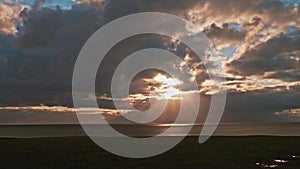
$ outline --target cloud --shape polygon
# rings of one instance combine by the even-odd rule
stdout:
[[[223,85],[230,92],[225,116],[225,120],[246,120],[253,116],[252,120],[268,119],[277,120],[284,117],[275,116],[273,112],[279,112],[290,107],[297,108],[298,102],[281,102],[279,98],[283,97],[290,100],[299,98],[299,63],[300,23],[299,8],[295,6],[287,6],[279,1],[273,0],[258,0],[248,1],[234,0],[230,1],[212,0],[193,0],[189,1],[175,0],[154,1],[142,0],[105,0],[79,0],[68,9],[47,7],[46,1],[37,1],[30,7],[17,3],[0,3],[0,102],[3,107],[12,106],[38,106],[42,104],[50,106],[56,105],[71,107],[72,103],[71,92],[72,72],[77,57],[83,45],[92,34],[105,24],[119,17],[137,12],[156,11],[175,14],[191,21],[199,27],[211,40],[215,47],[219,50],[217,59],[221,61],[226,71],[227,83],[221,84],[208,80],[207,70],[203,67],[203,61],[193,60],[193,53],[187,49],[184,45],[167,38],[149,35],[132,37],[119,43],[108,53],[99,70],[102,74],[97,74],[96,89],[99,104],[103,109],[114,110],[113,101],[99,96],[107,95],[110,99],[110,89],[111,75],[118,64],[128,55],[140,49],[152,47],[167,49],[179,55],[192,69],[190,78],[198,81],[203,102],[200,112],[204,112],[209,109],[209,95],[219,91],[210,92],[213,85]],[[231,47],[231,53],[225,58],[223,49]],[[137,89],[144,84],[132,82],[133,88]],[[182,69],[181,62],[171,66]],[[132,94],[144,94],[143,91],[135,90]],[[199,121],[205,119],[205,112],[199,117]],[[272,105],[268,104],[269,100],[277,104]],[[244,113],[243,107],[250,107]],[[216,72],[213,76],[222,76]],[[214,64],[211,59],[208,64]],[[120,103],[125,98],[119,98]],[[189,86],[185,86],[188,92]]]
[[[299,11],[298,7],[288,7],[279,1],[271,0],[245,1],[234,0],[230,1],[224,1],[215,0],[211,1],[202,1],[184,13],[184,16],[198,26],[207,32],[211,39],[217,49],[221,49],[229,43],[237,47],[235,54],[232,58],[232,61],[240,57],[250,50],[274,38],[278,35],[285,31],[288,26],[299,26]],[[233,24],[240,26],[239,30],[235,29],[228,29],[228,25]]]
[[[221,26],[219,26],[214,23],[213,24],[205,28],[204,28],[203,32],[208,36],[208,38],[216,44],[218,43],[222,44],[221,43],[231,42],[230,43],[240,42],[246,39],[247,33],[245,30],[237,30],[236,28],[232,27],[229,26],[232,24],[226,23],[225,23]]]
[[[89,118],[88,122],[92,124],[96,124],[98,122],[94,120],[102,115],[105,119],[109,121],[113,121],[119,118],[122,114],[130,112],[132,110],[120,110],[101,108],[78,108],[78,109],[61,106],[47,106],[41,105],[39,106],[30,106],[4,107],[0,107],[0,113],[1,115],[0,124],[70,124],[79,124],[76,113],[85,115]]]
[[[284,87],[285,85],[288,90],[291,86],[299,86],[300,82],[300,78],[299,74],[300,70],[299,58],[300,60],[299,53],[300,48],[299,46],[300,40],[299,31],[296,31],[292,36],[282,33],[276,37],[244,53],[240,58],[233,61],[227,64],[227,70],[233,77],[237,76],[246,77],[247,80],[240,81],[239,86],[243,86],[245,84],[251,84],[253,82],[256,84],[262,84],[261,89],[268,87]],[[256,86],[254,89],[255,90],[259,89]]]
[[[295,92],[288,93],[281,91],[275,92],[269,89],[264,89],[264,92],[260,91],[250,91],[246,93],[230,93],[227,98],[228,99],[222,121],[236,122],[240,121],[255,122],[264,122],[268,121],[279,122],[288,122],[292,121],[296,122],[299,121],[299,118],[295,118],[284,116],[285,115],[280,116],[275,112],[281,112],[285,110],[299,108],[300,106],[298,99],[300,97],[299,88],[293,91]]]
[[[296,109],[290,109],[284,110],[280,112],[276,112],[275,114],[279,116],[285,116],[292,117],[292,118],[296,117],[300,118],[300,108]]]
[[[13,105],[17,104],[28,105],[33,105],[46,104],[71,105],[71,82],[73,67],[80,50],[85,41],[102,25],[102,17],[101,6],[84,5],[74,6],[71,10],[63,11],[59,9],[52,9],[46,8],[30,10],[22,14],[23,22],[19,27],[16,35],[7,34],[9,35],[0,34],[1,44],[0,48],[1,68],[1,85],[0,85],[3,95],[0,99],[2,105]]]
[[[0,33],[9,34],[13,34],[16,30],[16,22],[18,21],[19,17],[19,13],[22,9],[23,7],[24,6],[17,3],[14,3],[10,1],[3,1],[5,2],[0,2]]]
[[[298,58],[300,48],[298,44],[300,43],[300,38],[292,38],[283,33],[273,38],[266,42],[244,53],[241,58],[233,61],[230,64],[234,70],[239,70],[240,73],[247,76],[248,75],[260,74],[271,71],[290,70],[297,70],[299,67],[298,61],[294,57]],[[296,33],[300,36],[300,31]]]
[[[76,0],[76,3],[80,4],[84,4],[95,3],[102,3],[106,1],[107,0]]]
[[[104,114],[115,115],[125,113],[127,113],[131,110],[120,110],[101,108],[72,108],[61,106],[47,106],[42,105],[38,106],[29,106],[19,107],[21,106],[15,107],[0,107],[0,111],[22,111],[29,112],[29,113],[34,111],[39,112],[48,111],[46,112],[65,113],[74,113],[76,112],[84,114]]]

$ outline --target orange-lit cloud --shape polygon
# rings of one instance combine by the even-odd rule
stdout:
[[[300,26],[300,19],[299,9],[296,7],[289,7],[285,6],[279,2],[259,0],[257,1],[241,1],[237,0],[229,1],[211,0],[213,1],[205,1],[195,6],[183,13],[184,16],[198,26],[207,33],[215,45],[217,49],[221,49],[225,44],[231,43],[238,46],[236,53],[235,59],[240,57],[246,51],[268,41],[283,32],[289,26]],[[230,24],[235,24],[235,26],[230,26]]]
[[[283,116],[294,117],[300,117],[300,108],[296,109],[290,109],[284,110],[280,112],[279,112],[274,113],[279,116]]]
[[[6,2],[0,2],[0,33],[8,34],[12,34],[15,33],[16,29],[16,23],[19,18],[19,14],[22,9],[22,7],[21,5],[17,3],[13,3],[9,1],[4,1]]]
[[[76,112],[84,114],[98,114],[115,115],[127,113],[132,110],[119,110],[104,108],[72,108],[61,106],[46,106],[43,105],[39,106],[33,106],[15,107],[0,107],[0,112],[1,110],[6,111],[26,111],[30,112],[35,111],[39,112],[47,111],[45,112],[68,113],[74,113]]]

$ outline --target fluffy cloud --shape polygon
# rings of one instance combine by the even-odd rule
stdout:
[[[16,22],[17,22],[19,17],[19,13],[22,9],[23,8],[22,5],[8,1],[4,1],[6,2],[0,2],[0,33],[9,34],[11,34],[15,32],[16,30]]]

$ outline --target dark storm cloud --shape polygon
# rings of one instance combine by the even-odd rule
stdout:
[[[228,65],[234,70],[238,70],[240,74],[245,76],[254,75],[259,75],[270,72],[270,75],[267,75],[266,78],[274,78],[286,80],[290,81],[292,80],[296,81],[300,78],[299,76],[300,66],[299,62],[300,46],[299,47],[300,41],[300,31],[296,31],[298,32],[294,32],[293,36],[289,35],[283,33],[276,37],[260,45],[255,48],[250,50],[243,54],[241,58],[235,60]]]
[[[75,6],[71,10],[67,11],[58,9],[54,10],[46,8],[34,10],[30,10],[27,14],[23,14],[23,24],[19,29],[18,35],[2,34],[0,43],[1,71],[1,105],[28,104],[28,105],[45,103],[48,104],[66,104],[70,105],[71,87],[71,81],[73,68],[75,61],[82,46],[85,42],[102,24],[102,17],[101,6],[85,5]]]
[[[300,117],[290,117],[280,116],[276,115],[276,112],[281,112],[285,110],[294,109],[300,107],[300,96],[299,87],[293,91],[295,92],[285,93],[287,92],[279,92],[275,93],[271,90],[265,89],[265,92],[259,91],[250,92],[246,93],[233,93],[228,95],[228,100],[226,105],[224,114],[223,121],[233,121],[237,122],[242,120],[243,121],[253,122],[258,121],[262,122],[267,121],[299,121]]]
[[[162,0],[164,1],[156,0],[150,0],[152,1],[146,0],[108,0],[105,7],[106,11],[104,17],[105,15],[106,20],[110,21],[126,15],[135,13],[140,12],[164,12],[176,14],[179,14],[195,5],[202,1],[196,0],[183,1],[181,0]]]
[[[282,70],[271,72],[266,75],[266,78],[279,79],[289,82],[300,81],[300,73],[299,69],[294,69],[290,70]]]
[[[222,25],[222,27],[217,26],[219,25],[213,24],[202,31],[207,35],[210,40],[214,41],[218,40],[219,41],[225,42],[224,41],[230,42],[237,41],[241,41],[245,39],[246,37],[246,31],[242,30],[237,30],[233,28],[230,28],[228,23],[226,23]]]

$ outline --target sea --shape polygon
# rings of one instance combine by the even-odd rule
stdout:
[[[300,136],[300,123],[221,123],[217,128],[213,135],[214,136]],[[40,125],[34,124],[34,125],[25,124],[21,125],[0,125],[0,138],[27,138],[50,137],[60,137],[83,136],[87,136],[85,132],[80,124],[62,124]],[[188,134],[188,136],[199,136],[200,132],[203,127],[203,124],[197,124],[193,125],[189,124],[149,124],[145,125],[127,124],[115,124],[111,126],[117,131],[125,135],[133,137],[155,136],[159,134],[162,136],[184,136],[187,127],[193,127]],[[98,124],[93,127],[105,127],[105,125]],[[171,127],[173,127],[169,130],[166,130]]]

